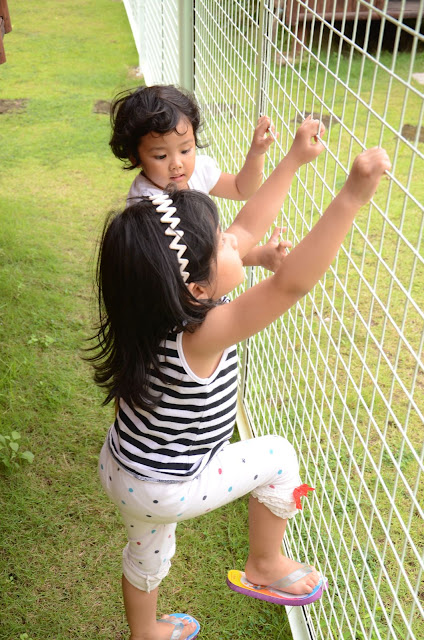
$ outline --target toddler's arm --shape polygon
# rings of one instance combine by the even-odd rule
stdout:
[[[315,159],[325,147],[316,139],[317,133],[322,137],[326,131],[323,124],[318,132],[319,120],[314,120],[309,116],[299,127],[292,145],[288,153],[277,166],[267,180],[243,207],[228,230],[237,236],[239,252],[242,259],[259,242],[271,225],[284,201],[296,172],[302,165]]]
[[[287,254],[287,249],[292,248],[292,242],[288,240],[281,240],[280,234],[287,231],[287,227],[275,227],[271,237],[265,245],[258,245],[250,250],[243,259],[243,266],[254,266],[258,265],[263,267],[270,271],[275,272],[279,267]]]
[[[273,128],[268,117],[262,116],[259,120],[253,136],[252,143],[241,171],[236,175],[222,173],[217,183],[209,194],[235,200],[247,200],[255,193],[262,183],[265,155],[274,139],[273,135],[269,134],[269,128]],[[286,248],[291,247],[291,242],[284,240],[276,243],[273,237],[266,244],[253,247],[243,258],[243,266],[261,266],[271,271],[275,271],[286,254]]]
[[[273,137],[269,134],[268,130],[270,126],[270,119],[264,115],[259,120],[255,129],[250,149],[247,155],[243,166],[237,175],[222,173],[218,181],[210,193],[211,195],[233,200],[247,200],[255,193],[262,183],[263,179],[263,171],[265,155],[273,141]]]

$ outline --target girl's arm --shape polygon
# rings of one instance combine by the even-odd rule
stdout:
[[[374,148],[364,152],[356,158],[349,176],[343,188],[329,206],[318,222],[302,241],[292,250],[285,260],[283,266],[274,275],[248,290],[230,303],[215,308],[208,313],[202,325],[192,334],[186,334],[185,346],[186,354],[192,366],[208,361],[213,366],[217,356],[226,348],[253,335],[266,327],[279,317],[312,289],[331,264],[352,224],[354,218],[361,206],[367,203],[374,193],[384,172],[390,169],[390,161],[385,151],[380,148]]]
[[[237,175],[222,173],[218,181],[210,193],[210,195],[232,200],[247,200],[255,193],[262,183],[263,179],[263,171],[265,155],[273,141],[272,135],[267,134],[270,123],[270,119],[263,115],[258,121],[253,137],[250,149],[247,155],[243,166]]]
[[[314,120],[309,116],[299,127],[292,145],[288,153],[280,162],[266,181],[244,206],[228,229],[229,232],[237,236],[240,256],[243,258],[261,239],[272,224],[284,201],[296,172],[302,165],[315,159],[325,147],[316,139],[317,135],[323,136],[325,131],[323,124],[318,132],[320,124],[318,120]]]

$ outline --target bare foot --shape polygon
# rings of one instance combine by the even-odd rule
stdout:
[[[302,564],[291,559],[281,555],[278,562],[272,562],[272,566],[266,563],[256,562],[249,557],[246,564],[245,571],[247,579],[255,585],[267,586],[287,576],[298,569],[302,568]],[[284,591],[296,595],[304,595],[312,592],[319,582],[320,577],[314,567],[310,567],[314,570],[302,578],[298,580],[288,587],[284,587]]]
[[[172,634],[175,629],[175,625],[171,624],[159,623],[157,622],[153,631],[147,635],[138,637],[131,636],[129,640],[170,640]],[[180,637],[180,640],[184,640],[193,633],[196,631],[196,624],[182,618],[177,618],[167,615],[163,615],[160,620],[171,620],[174,622],[183,623],[184,629]]]

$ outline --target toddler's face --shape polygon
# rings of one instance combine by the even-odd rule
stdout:
[[[170,183],[176,186],[178,190],[187,189],[189,180],[194,170],[196,146],[192,125],[182,117],[175,130],[163,135],[153,132],[141,137],[138,149],[140,160],[140,165],[146,177],[154,184],[164,190]]]

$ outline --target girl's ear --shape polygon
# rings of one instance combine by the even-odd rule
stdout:
[[[137,166],[141,168],[141,166],[139,165],[137,165],[137,161],[135,157],[131,155],[130,154],[129,159],[131,163],[134,167],[138,167]]]
[[[209,292],[207,288],[207,287],[197,283],[192,282],[187,285],[188,289],[193,296],[198,300],[205,299],[209,299]]]

